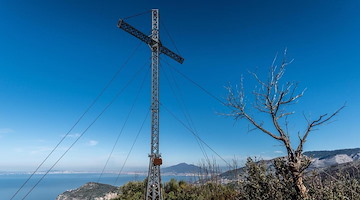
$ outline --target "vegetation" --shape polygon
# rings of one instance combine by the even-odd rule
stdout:
[[[179,181],[172,179],[163,185],[163,195],[165,200],[229,200],[233,199],[235,200],[239,193],[233,188],[227,185],[223,185],[211,182],[208,182],[204,184],[191,184],[184,181]],[[130,182],[125,185],[121,187],[119,192],[120,194],[115,200],[139,200],[144,198],[145,194],[145,186],[144,182]]]
[[[126,184],[120,187],[119,192],[120,195],[116,198],[113,200],[139,200],[144,198],[145,196],[145,191],[147,180],[146,178],[143,182],[135,181],[137,182],[129,182]]]
[[[271,165],[265,161],[255,162],[249,157],[244,170],[238,177],[238,179],[226,184],[222,184],[217,181],[210,181],[203,183],[197,183],[191,184],[184,181],[177,181],[173,179],[163,185],[163,192],[164,200],[258,200],[290,200],[298,198],[294,180],[283,158],[275,159]],[[351,164],[347,164],[342,167],[329,168],[328,170],[319,172],[313,171],[304,176],[304,183],[308,190],[308,200],[356,200],[360,199],[360,162],[355,162]],[[142,182],[130,182],[119,188],[119,195],[115,200],[139,200],[144,198],[145,187],[146,181]]]

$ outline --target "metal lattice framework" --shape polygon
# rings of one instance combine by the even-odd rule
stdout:
[[[184,59],[180,56],[162,45],[159,38],[159,13],[158,9],[152,9],[152,32],[151,37],[146,35],[133,27],[122,19],[118,23],[118,27],[124,30],[149,45],[151,49],[152,53],[152,81],[151,90],[152,94],[151,99],[151,109],[152,113],[151,126],[151,151],[149,155],[150,158],[148,176],[145,200],[162,200],[161,183],[160,166],[162,162],[161,154],[159,152],[159,54],[162,53],[168,56],[178,62],[183,63]]]

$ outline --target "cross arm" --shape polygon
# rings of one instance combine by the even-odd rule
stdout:
[[[152,38],[146,35],[129,24],[127,23],[122,19],[120,19],[118,23],[118,27],[122,29],[132,35],[136,37],[147,44],[151,46],[156,43]]]
[[[160,52],[168,56],[178,62],[182,64],[184,62],[184,58],[167,48],[163,46],[162,46],[161,42],[157,42],[150,37],[146,35],[129,24],[127,23],[122,19],[120,19],[118,23],[118,27],[122,29],[132,35],[149,45],[152,46],[157,43],[158,43],[160,48]]]
[[[184,58],[183,58],[177,54],[167,48],[163,46],[160,46],[160,52],[166,54],[168,56],[181,64],[184,62]]]

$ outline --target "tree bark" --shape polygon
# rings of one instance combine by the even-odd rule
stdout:
[[[308,192],[306,186],[304,185],[302,176],[298,176],[300,177],[296,177],[295,183],[295,187],[298,195],[298,199],[308,199]]]
[[[294,184],[296,192],[297,192],[297,199],[300,200],[308,199],[308,192],[306,186],[304,185],[303,178],[303,173],[301,170],[302,163],[300,160],[297,162],[289,162],[289,169],[292,174]]]

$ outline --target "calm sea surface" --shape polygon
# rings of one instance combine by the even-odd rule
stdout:
[[[84,184],[88,182],[97,182],[99,174],[50,174],[45,177],[33,191],[24,199],[29,200],[55,200],[58,195],[68,190],[77,188]],[[26,174],[12,174],[8,175],[0,175],[0,200],[9,200],[13,195],[27,179],[30,176]],[[144,180],[145,176],[141,175],[121,175],[118,180],[116,185],[119,186],[124,184],[130,181],[140,181]],[[33,186],[35,183],[42,175],[34,175],[32,179],[18,194],[13,200],[21,200],[25,195]],[[102,183],[114,185],[115,179],[116,181],[117,174],[106,174],[102,176],[100,182]],[[194,177],[176,176],[162,176],[162,181],[165,182],[169,181],[172,177],[178,180],[184,180],[191,181]]]

